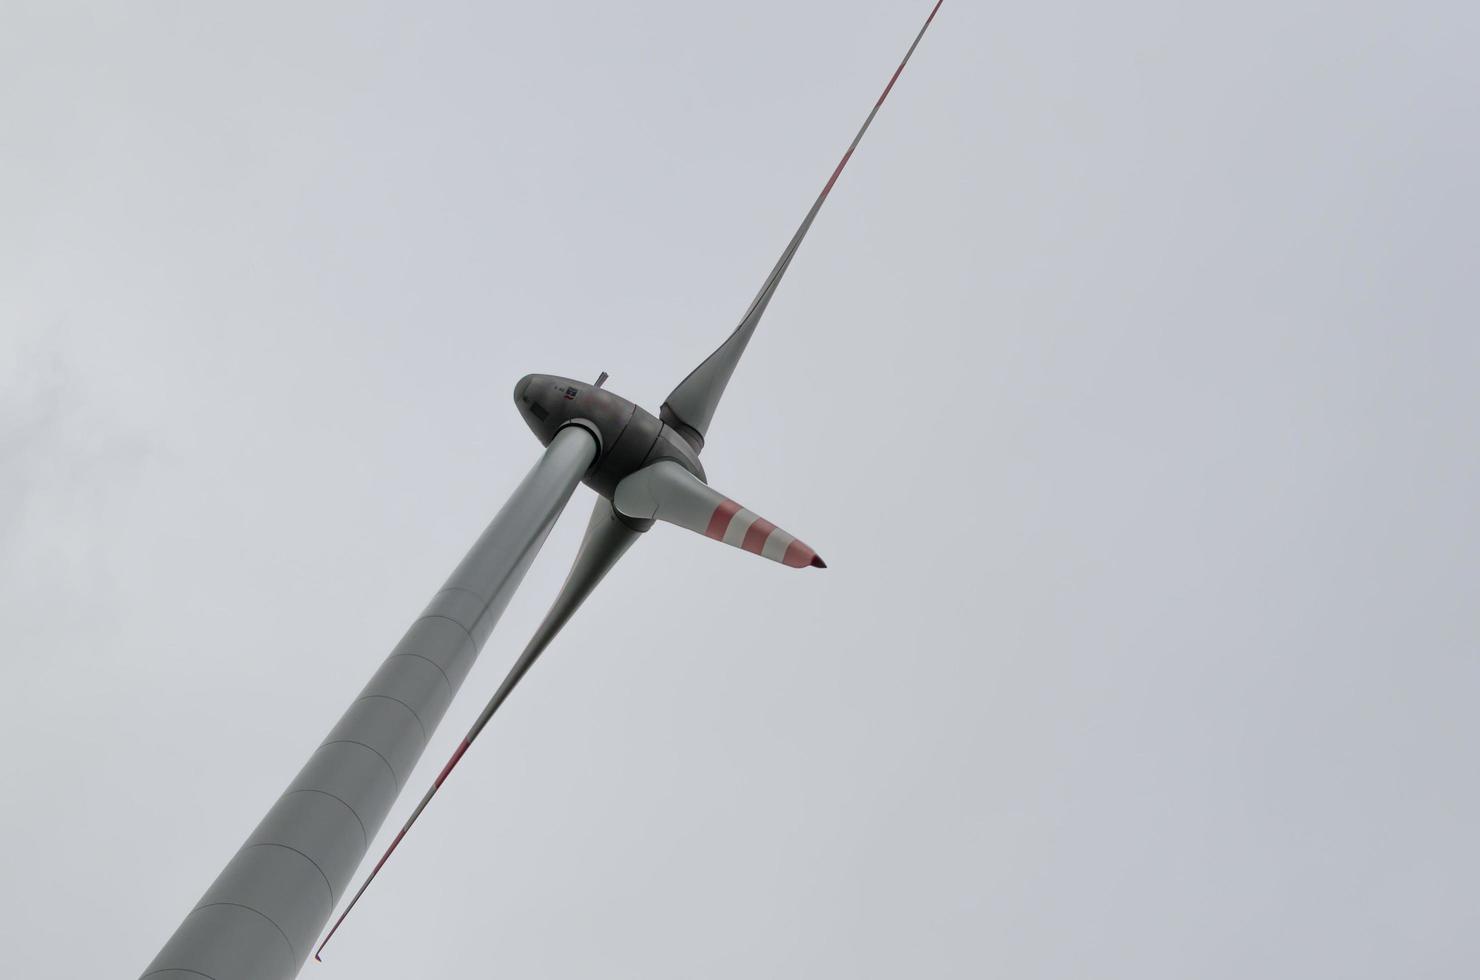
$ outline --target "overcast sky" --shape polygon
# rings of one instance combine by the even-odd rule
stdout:
[[[816,546],[831,567],[801,574],[660,526],[633,550],[525,682],[309,976],[590,978],[1367,978],[1471,976],[1480,957],[1480,712],[1480,191],[1480,8],[1471,2],[1014,3],[949,0],[830,199],[758,332],[711,429],[705,462],[714,485]],[[132,977],[148,962],[450,571],[540,450],[511,405],[512,384],[531,370],[594,378],[650,408],[732,328],[929,10],[927,0],[499,4],[0,3],[0,736],[4,736],[0,945],[16,978]],[[583,488],[500,625],[372,850],[379,850],[481,707],[560,584],[590,506]]]

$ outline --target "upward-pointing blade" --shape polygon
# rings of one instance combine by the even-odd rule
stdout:
[[[734,331],[727,340],[686,377],[670,394],[661,409],[662,419],[681,433],[698,449],[702,450],[706,435],[719,401],[762,315],[807,232],[842,171],[928,28],[942,2],[937,0],[936,4],[860,129]]]
[[[315,954],[316,961],[325,947],[454,768],[518,683],[570,618],[641,533],[631,530],[619,519],[606,499],[598,498],[570,573],[546,616],[496,692],[438,776],[327,934]]]

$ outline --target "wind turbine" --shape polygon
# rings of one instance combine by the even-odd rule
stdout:
[[[775,291],[824,202],[943,2],[938,0],[896,70],[732,334],[670,393],[656,416],[605,388],[606,373],[590,384],[554,375],[528,374],[514,388],[514,404],[547,450],[449,580],[153,962],[142,976],[162,980],[247,980],[294,977],[306,955],[307,941],[323,924],[464,676],[579,481],[599,494],[570,573],[544,619],[493,696],[318,948],[316,959],[452,771],[535,661],[617,561],[656,522],[670,523],[793,568],[827,567],[812,547],[709,486],[700,456],[720,399]]]

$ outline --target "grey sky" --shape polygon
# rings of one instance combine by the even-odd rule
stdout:
[[[714,484],[819,548],[830,569],[798,574],[661,526],[636,547],[531,675],[337,938],[317,976],[1243,978],[1464,977],[1480,957],[1477,743],[1480,687],[1480,384],[1479,10],[1473,3],[978,4],[949,0],[818,220],[719,409],[705,460]],[[14,977],[132,976],[152,956],[538,455],[509,395],[526,371],[595,376],[650,408],[732,328],[918,27],[929,3],[253,5],[7,3],[0,4],[0,646],[5,696],[0,941]],[[501,676],[562,579],[590,503],[582,489],[491,641],[386,827],[396,827]]]

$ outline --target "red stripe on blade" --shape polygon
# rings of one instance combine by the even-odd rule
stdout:
[[[435,781],[391,843],[315,951],[314,959],[321,962],[321,953],[338,930],[393,853],[397,848],[447,777],[471,745],[471,738],[464,738]]]
[[[904,68],[909,58],[907,53],[905,60],[900,64],[891,78],[876,104],[876,109],[882,105]],[[932,21],[944,0],[937,1],[920,32],[921,37]],[[910,50],[913,51],[913,45]]]
[[[746,532],[741,546],[745,550],[757,554],[762,554],[766,541],[776,526],[763,518],[758,517]]]
[[[726,499],[715,510],[709,522],[705,532],[706,536],[718,540],[723,540],[733,517],[741,508],[739,503]]]
[[[786,566],[798,568],[807,567],[812,563],[816,553],[808,546],[799,540],[793,540],[788,546],[782,560]]]
[[[440,787],[455,766],[467,750],[471,744],[469,740],[465,739],[454,753],[435,780],[434,787]]]
[[[850,148],[845,154],[835,169],[835,170],[827,182],[822,192],[821,197],[825,198],[830,192],[845,166],[851,157],[852,149]]]

